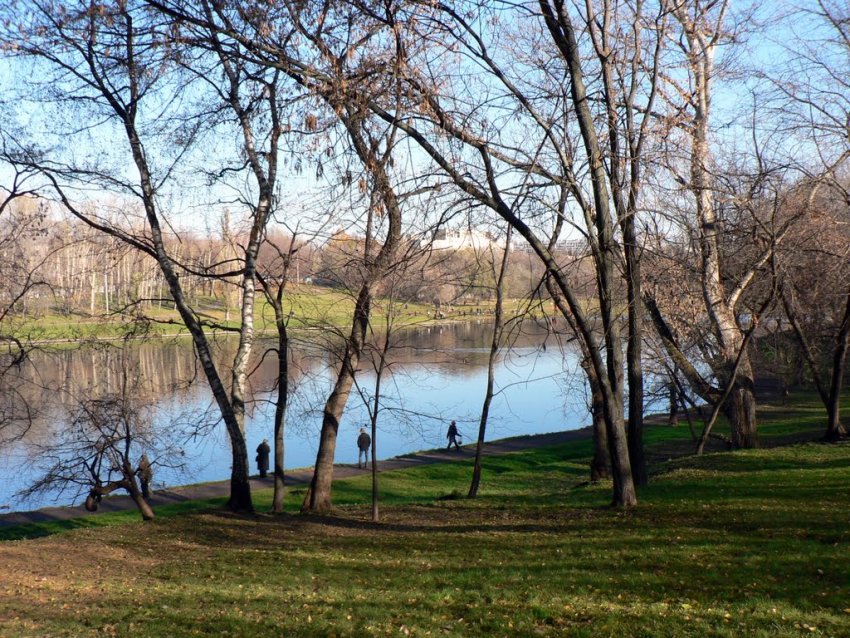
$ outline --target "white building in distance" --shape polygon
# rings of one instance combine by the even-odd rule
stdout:
[[[436,230],[430,243],[432,250],[470,250],[479,251],[491,248],[504,249],[504,239],[493,239],[488,233],[467,229],[453,229],[441,228]],[[427,246],[427,239],[422,243]]]
[[[464,228],[460,229],[438,228],[430,241],[430,248],[435,251],[448,250],[456,251],[461,250],[481,251],[490,249],[504,250],[505,242],[503,237],[493,238],[489,233]],[[556,253],[561,253],[576,257],[587,256],[589,247],[585,239],[562,239],[555,244],[554,249]],[[531,253],[533,249],[520,237],[513,242],[511,247],[513,251]],[[421,247],[428,247],[429,240],[422,240]]]

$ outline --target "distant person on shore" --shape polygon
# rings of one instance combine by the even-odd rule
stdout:
[[[266,478],[269,467],[270,447],[267,440],[265,438],[256,450],[256,461],[259,472],[259,478]]]
[[[452,420],[449,426],[447,433],[448,445],[446,449],[451,449],[452,444],[454,444],[456,449],[459,451],[460,447],[459,440],[461,437],[456,425],[456,421]]]
[[[368,454],[371,443],[371,436],[367,433],[365,428],[361,428],[360,433],[357,439],[358,453],[358,468],[367,467],[368,465]],[[361,455],[363,460],[361,465]]]
[[[146,454],[142,454],[140,458],[137,473],[140,481],[142,494],[143,498],[148,499],[150,494],[150,484],[152,480],[152,468],[149,460]]]

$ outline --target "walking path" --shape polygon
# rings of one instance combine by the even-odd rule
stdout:
[[[14,512],[0,515],[0,527],[59,520],[67,520],[96,515],[100,513],[135,509],[135,505],[129,496],[114,496],[103,499],[96,513],[89,512],[82,506],[49,507],[27,512]],[[488,456],[503,454],[590,438],[593,434],[590,426],[575,430],[545,434],[516,437],[485,443],[484,454]],[[463,446],[460,451],[439,449],[423,451],[379,461],[378,466],[380,471],[410,468],[422,465],[470,459],[474,454],[474,443]],[[177,487],[154,492],[149,502],[154,507],[191,500],[201,500],[228,496],[231,482],[224,481]],[[286,486],[295,486],[308,484],[312,478],[313,468],[301,468],[285,474]],[[336,464],[334,470],[334,478],[344,478],[358,475],[369,471],[359,469],[354,464]],[[250,481],[252,490],[273,487],[273,477],[263,479],[252,477]]]

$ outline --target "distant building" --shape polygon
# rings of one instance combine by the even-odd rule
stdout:
[[[467,229],[453,229],[441,228],[436,230],[430,243],[432,250],[480,250],[487,249],[491,247],[504,248],[504,239],[493,239],[488,233]],[[429,242],[423,239],[422,245],[427,246]]]
[[[434,233],[430,240],[422,240],[419,245],[425,249],[430,245],[431,249],[436,251],[443,250],[472,250],[479,251],[491,248],[503,250],[506,242],[502,236],[494,238],[490,233],[467,229],[439,228]],[[575,257],[583,257],[588,254],[589,249],[586,239],[561,239],[554,245],[554,252]],[[534,252],[531,247],[522,237],[517,236],[511,244],[512,251],[526,253]]]
[[[589,248],[585,239],[573,239],[571,240],[561,240],[556,243],[555,248],[555,252],[562,252],[569,255],[577,257],[587,255]]]
[[[554,253],[559,254],[568,255],[574,257],[582,257],[587,255],[589,251],[588,243],[583,239],[565,239],[557,242],[554,247]],[[514,243],[511,248],[519,252],[530,253],[534,251],[526,241],[519,241]]]

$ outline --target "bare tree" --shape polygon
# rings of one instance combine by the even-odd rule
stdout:
[[[379,498],[379,471],[377,457],[377,448],[378,444],[377,427],[383,408],[383,388],[391,363],[389,358],[396,330],[395,322],[397,318],[398,308],[397,300],[391,295],[382,297],[382,311],[373,314],[370,320],[370,334],[373,342],[365,348],[364,357],[370,361],[375,375],[375,382],[371,394],[361,382],[356,382],[357,391],[367,410],[369,417],[371,448],[371,521],[376,522],[380,521]],[[375,325],[380,316],[384,321],[377,331]]]
[[[787,246],[780,252],[776,265],[780,281],[779,288],[782,305],[801,354],[827,413],[826,440],[840,440],[847,436],[846,427],[842,424],[840,406],[847,352],[850,342],[850,273],[847,268],[849,239],[846,230],[850,204],[850,191],[835,180],[831,183],[818,182],[819,197],[806,198],[808,218],[797,227]]]
[[[9,181],[0,184],[0,277],[2,284],[0,291],[0,435],[0,441],[5,442],[23,437],[40,412],[40,406],[27,397],[26,389],[30,382],[22,373],[26,362],[37,346],[33,339],[17,325],[17,318],[24,315],[29,298],[37,295],[50,298],[52,290],[43,274],[44,266],[62,247],[42,245],[39,250],[38,240],[46,235],[48,222],[44,202],[36,198],[38,184],[37,173],[25,160],[25,153],[18,141],[7,136],[6,132],[0,132],[0,170]]]
[[[130,495],[144,520],[154,519],[154,511],[145,497],[146,488],[141,486],[138,479],[146,481],[151,477],[145,475],[145,464],[155,472],[161,468],[181,469],[183,455],[178,443],[180,428],[174,424],[156,423],[150,406],[141,397],[139,371],[129,364],[125,341],[123,349],[120,381],[117,389],[100,394],[98,389],[67,388],[73,399],[66,424],[56,430],[46,442],[33,445],[34,465],[42,469],[42,475],[20,495],[24,497],[46,492],[57,494],[69,492],[74,499],[86,493],[86,508],[95,512],[103,496],[122,489]]]
[[[290,338],[288,328],[291,313],[287,312],[284,306],[287,286],[292,280],[292,267],[298,251],[297,233],[292,233],[288,246],[284,247],[275,242],[267,239],[266,244],[273,251],[274,256],[269,263],[261,265],[257,275],[267,302],[273,309],[277,340],[276,354],[278,363],[277,386],[274,421],[274,487],[272,512],[282,514],[285,494],[284,478],[285,420],[290,391],[289,376]]]
[[[572,13],[562,2],[541,3],[536,11],[515,10],[515,16],[536,38],[559,56],[553,68],[551,54],[533,61],[538,66],[501,66],[510,56],[492,54],[476,20],[469,21],[450,7],[413,3],[388,6],[362,1],[344,7],[282,4],[272,8],[254,6],[242,13],[216,6],[216,28],[242,44],[256,59],[281,69],[324,100],[350,133],[369,121],[364,108],[405,135],[422,149],[432,165],[425,170],[448,179],[462,195],[495,211],[523,236],[553,276],[580,331],[600,383],[613,460],[616,504],[628,506],[636,502],[625,427],[623,368],[620,322],[618,292],[624,252],[616,236],[620,228],[630,236],[641,180],[639,167],[649,126],[657,69],[654,61],[660,47],[661,11],[647,12],[643,6],[619,19],[612,6],[603,6],[604,26],[599,26],[595,10],[576,11],[583,29],[596,30],[580,47]],[[540,235],[541,213],[563,215],[567,199],[578,205],[581,232],[585,233],[595,261],[602,331],[598,337],[565,271],[557,264]],[[440,87],[453,75],[440,70],[457,51],[470,64],[487,71],[485,94],[499,88],[499,102],[514,104],[509,111],[523,116],[523,127],[511,125],[501,130],[507,135],[536,133],[532,144],[517,145],[480,136],[478,125],[495,132],[491,123],[463,116],[479,98],[470,94],[454,100],[466,90],[461,83],[447,91]],[[208,17],[191,13],[176,3],[155,1],[150,4],[182,20],[209,24]],[[621,26],[641,23],[653,28],[633,28],[621,56],[612,55]],[[587,78],[606,96],[608,106],[595,112],[587,97]],[[631,266],[626,288],[637,291],[636,252],[624,257]],[[295,31],[319,54],[318,58],[288,44]],[[384,168],[357,151],[379,186]],[[317,465],[317,480],[330,472],[325,452]],[[632,383],[640,384],[639,356],[629,358],[633,365]],[[540,76],[558,89],[538,96]],[[330,502],[311,494],[308,508],[324,508]],[[591,53],[597,64],[592,74],[585,71],[584,53]],[[332,416],[337,407],[329,411],[326,432],[335,432]],[[635,407],[633,421],[638,432],[642,408]],[[388,81],[378,91],[373,83],[379,75]],[[638,402],[642,393],[637,385],[629,395]],[[518,198],[523,187],[536,195]],[[637,320],[630,327],[639,344]],[[322,435],[328,446],[335,434]],[[625,65],[608,68],[614,59]],[[343,387],[333,396],[348,396]],[[334,29],[343,34],[331,40]],[[322,480],[321,493],[330,487]],[[641,315],[632,303],[635,319]]]
[[[686,175],[677,173],[675,163],[671,163],[677,180],[693,198],[696,240],[698,246],[700,290],[712,337],[717,347],[717,355],[713,360],[714,370],[726,392],[713,392],[715,402],[718,394],[729,396],[722,408],[731,425],[733,446],[744,448],[756,447],[758,443],[754,388],[754,371],[745,344],[746,328],[738,324],[738,306],[742,296],[768,261],[776,243],[771,241],[733,280],[726,263],[729,253],[724,246],[724,216],[717,201],[718,173],[712,146],[712,103],[715,93],[718,49],[733,38],[729,19],[730,3],[726,0],[717,2],[689,1],[667,2],[667,6],[679,27],[676,44],[683,57],[687,83],[681,84],[673,72],[665,75],[672,103],[673,125],[681,129],[686,140],[685,161],[688,167]],[[702,396],[706,398],[713,393],[692,365],[685,363],[685,354],[680,348],[675,354],[676,364]],[[659,326],[663,342],[669,346],[674,344],[670,330]],[[658,321],[663,317],[654,299],[649,302],[654,318]]]
[[[495,369],[497,356],[502,344],[505,324],[504,317],[504,292],[505,276],[508,269],[511,243],[512,229],[509,225],[505,235],[505,246],[499,262],[491,248],[490,255],[490,262],[494,270],[499,263],[494,287],[496,298],[494,312],[492,339],[488,358],[487,381],[480,419],[476,445],[476,451],[472,477],[468,494],[469,499],[477,497],[481,479],[483,451],[490,407],[495,392]]]
[[[252,5],[250,12],[218,4],[204,4],[200,12],[177,3],[152,1],[151,5],[176,19],[225,36],[240,44],[255,62],[280,70],[315,98],[323,110],[305,114],[305,126],[313,131],[319,128],[320,117],[332,117],[346,134],[353,155],[362,166],[363,176],[355,181],[350,173],[342,173],[342,182],[369,194],[362,267],[351,328],[346,336],[340,356],[337,378],[325,406],[314,476],[302,507],[306,511],[322,512],[330,509],[334,457],[339,421],[351,391],[367,331],[374,287],[394,261],[401,237],[401,206],[392,174],[397,126],[375,125],[366,107],[370,99],[381,99],[396,107],[406,98],[394,74],[385,74],[385,63],[371,51],[382,32],[374,28],[392,19],[392,8],[375,4],[372,12],[357,12],[356,7],[345,5],[316,6],[309,3],[283,3],[274,6]],[[404,55],[399,38],[393,36],[385,40],[400,56]]]
[[[205,40],[209,49],[181,50],[182,40],[155,14],[136,3],[106,3],[94,8],[84,3],[57,14],[50,3],[34,2],[25,14],[9,17],[10,32],[3,36],[16,57],[32,59],[37,67],[55,72],[52,94],[62,104],[85,110],[120,130],[139,181],[134,183],[106,167],[63,164],[56,158],[29,156],[30,163],[41,170],[65,207],[86,224],[154,258],[183,324],[187,327],[230,438],[233,457],[229,506],[234,510],[253,510],[248,479],[248,459],[243,428],[247,363],[253,341],[253,302],[256,285],[256,257],[273,203],[279,138],[283,129],[278,113],[277,74],[273,71],[255,72],[247,68],[238,54],[211,36]],[[206,83],[219,100],[216,108],[221,120],[234,124],[242,139],[243,163],[255,181],[255,200],[243,202],[250,213],[248,240],[236,264],[217,265],[211,274],[180,261],[180,254],[169,249],[167,238],[168,219],[164,214],[164,192],[209,121],[192,113],[167,111],[169,106],[179,107],[194,78],[212,79],[211,67],[222,71],[223,84]],[[238,277],[241,290],[239,345],[230,370],[231,384],[228,392],[213,359],[205,329],[211,325],[194,310],[186,293],[185,273]],[[121,226],[76,202],[73,188],[93,184],[134,196],[142,208],[147,226],[143,234]],[[261,141],[257,138],[259,117],[268,122]],[[163,142],[178,142],[176,151],[164,152]],[[157,126],[150,125],[155,113],[161,114]],[[233,114],[229,120],[223,112],[226,108]]]
[[[850,210],[850,188],[847,183],[850,166],[850,137],[847,132],[850,119],[850,73],[846,64],[850,49],[850,10],[844,3],[833,0],[819,0],[809,6],[802,6],[791,12],[783,26],[796,35],[786,49],[788,55],[783,66],[770,70],[768,78],[779,95],[779,118],[787,134],[800,141],[803,161],[795,157],[808,178],[810,218],[796,238],[796,251],[786,250],[781,261],[783,282],[781,286],[783,305],[827,412],[826,440],[837,440],[847,437],[847,429],[840,421],[840,400],[850,339],[850,287],[846,271],[846,227]],[[821,372],[822,358],[830,359],[826,373]],[[816,282],[807,276],[811,268],[817,268]]]
[[[619,290],[624,254],[630,275],[626,279],[634,321],[629,323],[632,415],[638,442],[642,415],[640,359],[640,313],[633,294],[639,294],[635,216],[642,179],[640,169],[651,120],[663,21],[662,11],[651,12],[642,5],[629,15],[619,15],[613,6],[574,8],[558,1],[540,3],[536,10],[524,7],[511,14],[508,5],[494,4],[493,16],[508,11],[518,27],[515,33],[486,34],[481,25],[510,23],[490,19],[486,8],[465,13],[440,5],[427,21],[417,17],[432,32],[422,32],[446,52],[457,51],[488,79],[479,90],[487,101],[511,104],[511,113],[524,124],[501,127],[490,122],[490,114],[468,121],[464,102],[477,99],[459,86],[452,86],[458,97],[439,87],[445,79],[429,58],[419,67],[408,66],[406,80],[424,103],[421,118],[467,152],[462,159],[415,120],[402,120],[376,105],[372,106],[381,117],[396,122],[429,156],[463,193],[495,211],[522,236],[545,266],[584,345],[599,383],[614,472],[614,504],[628,507],[636,502],[632,469],[625,429],[623,367]],[[553,215],[547,230],[561,229],[568,203],[580,212],[575,228],[584,234],[594,259],[601,334],[597,334],[568,274],[554,258],[540,213]],[[516,33],[534,34],[525,50],[542,52],[522,65],[510,64],[521,59]],[[588,82],[603,96],[601,109],[589,99]],[[628,41],[617,37],[623,25],[632,25]],[[618,230],[626,234],[627,252],[617,238]],[[503,42],[515,47],[510,56],[499,46]],[[509,139],[511,133],[521,133],[525,144]],[[642,33],[652,34],[654,45],[643,42]],[[534,188],[523,195],[516,184]],[[646,32],[637,25],[653,25]],[[634,457],[641,462],[638,446]]]

